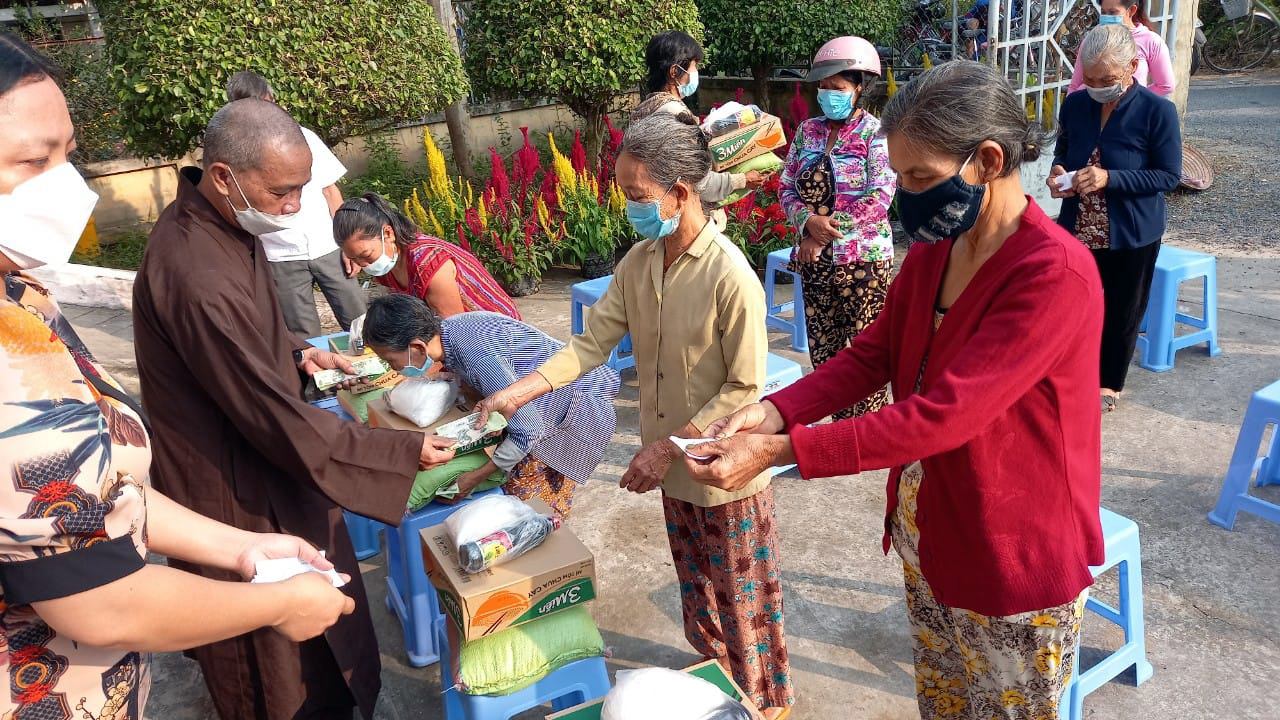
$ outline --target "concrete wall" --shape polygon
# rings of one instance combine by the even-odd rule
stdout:
[[[90,187],[101,196],[94,212],[95,223],[100,233],[108,237],[131,231],[155,221],[161,211],[176,195],[179,168],[198,163],[198,153],[178,160],[123,160],[91,164],[84,169]],[[578,120],[564,105],[542,102],[538,103],[496,103],[473,108],[472,126],[473,152],[476,158],[487,158],[487,147],[494,146],[506,155],[518,148],[522,141],[519,127],[528,126],[532,134],[543,134],[558,127],[574,127]],[[401,157],[409,164],[421,163],[425,153],[422,142],[423,127],[428,129],[448,157],[449,151],[448,133],[442,116],[428,117],[428,123],[403,126],[394,131],[401,149]],[[358,137],[340,143],[334,150],[353,176],[363,174],[367,166],[364,141]]]

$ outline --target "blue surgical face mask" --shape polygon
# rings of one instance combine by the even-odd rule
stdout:
[[[850,117],[853,111],[856,94],[852,92],[820,89],[817,94],[818,103],[825,117],[831,120],[844,120]]]
[[[681,98],[687,98],[697,91],[699,84],[699,74],[697,68],[687,71],[689,79],[688,83],[682,84],[678,84],[678,90]]]
[[[972,159],[972,154],[955,175],[926,190],[915,192],[906,190],[900,186],[897,191],[899,217],[907,234],[912,241],[930,244],[949,238],[955,238],[972,228],[976,221],[986,189],[986,185],[972,185],[963,180],[962,173]]]
[[[414,366],[409,364],[400,370],[400,374],[407,378],[421,378],[435,362],[429,355],[426,355],[425,359],[421,366]],[[408,359],[411,364],[412,360],[412,345],[408,351],[409,358]]]
[[[398,255],[394,257],[387,255],[385,250],[386,242],[384,237],[381,249],[381,255],[375,260],[364,267],[364,271],[372,276],[379,277],[386,275],[394,268]]]
[[[645,237],[656,239],[665,237],[673,233],[678,226],[681,213],[677,212],[673,217],[665,220],[661,218],[661,207],[662,201],[675,185],[674,183],[658,200],[650,202],[637,202],[629,199],[626,201],[628,217],[636,231]],[[680,182],[678,177],[676,183]]]
[[[1123,19],[1118,15],[1112,15],[1104,14],[1100,16],[1098,24],[1101,25],[1109,25],[1114,24],[1119,25],[1123,25]]]

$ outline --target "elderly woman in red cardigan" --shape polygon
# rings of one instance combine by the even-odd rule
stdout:
[[[898,208],[913,243],[880,317],[847,348],[801,381],[714,424],[705,435],[713,441],[689,449],[711,461],[687,460],[697,480],[730,490],[769,466],[796,462],[804,478],[823,478],[889,467],[884,548],[894,545],[903,562],[920,712],[923,718],[1057,717],[1058,703],[1071,674],[1084,601],[1092,579],[1089,566],[1104,560],[1099,518],[1100,422],[1096,397],[1102,304],[1099,276],[1089,253],[1021,191],[1018,167],[1040,155],[1045,137],[1003,79],[979,62],[954,61],[925,72],[891,98],[882,119],[891,165],[899,176]],[[866,397],[890,381],[896,402],[878,412],[816,426],[809,425]]]

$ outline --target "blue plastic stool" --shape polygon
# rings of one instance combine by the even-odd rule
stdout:
[[[454,505],[432,502],[417,512],[406,514],[398,528],[389,528],[387,534],[387,606],[398,618],[402,627],[406,651],[411,666],[422,667],[437,662],[440,656],[434,625],[436,618],[442,617],[436,591],[427,577],[420,536],[420,530],[442,523],[451,513],[477,497],[503,492],[499,487],[491,490],[475,494]]]
[[[381,542],[380,538],[382,531],[386,526],[381,522],[344,510],[343,514],[345,523],[353,544],[357,560],[364,560],[378,555],[381,551]]]
[[[459,692],[454,686],[445,620],[442,616],[435,624],[439,646],[442,650],[440,655],[441,681],[446,720],[506,720],[524,711],[550,702],[554,712],[605,697],[611,688],[605,663],[603,657],[594,657],[576,661],[557,669],[531,686],[507,695],[472,695]]]
[[[764,279],[764,288],[767,305],[766,326],[790,333],[792,337],[792,349],[798,352],[808,352],[807,330],[801,280],[799,273],[790,269],[792,248],[785,248],[770,253],[767,257]],[[782,272],[793,276],[793,297],[791,301],[775,304],[775,272]],[[791,312],[791,319],[786,318],[781,314]]]
[[[1254,393],[1249,404],[1215,509],[1207,515],[1210,521],[1229,530],[1233,528],[1237,513],[1242,510],[1280,525],[1280,506],[1249,495],[1248,489],[1256,474],[1256,485],[1280,484],[1280,380]],[[1274,427],[1267,454],[1259,458],[1257,453],[1268,425]]]
[[[1069,706],[1063,716],[1069,720],[1081,720],[1083,698],[1131,667],[1135,666],[1136,684],[1140,685],[1152,676],[1154,670],[1146,657],[1139,530],[1136,522],[1100,507],[1100,516],[1105,546],[1104,564],[1090,568],[1095,578],[1112,567],[1119,567],[1119,608],[1114,608],[1092,597],[1087,598],[1086,608],[1124,629],[1125,641],[1123,646],[1098,663],[1082,672],[1079,667],[1079,646],[1076,653],[1077,666],[1069,687],[1064,693],[1064,706],[1069,695]]]
[[[306,339],[307,343],[316,348],[323,350],[329,350],[329,339],[348,335],[348,332],[343,331],[326,335]]]
[[[761,397],[775,392],[789,385],[803,377],[803,372],[801,367],[798,363],[769,352],[767,357],[766,380],[765,385],[761,393]],[[795,467],[794,463],[786,466],[770,468],[771,475],[775,476]]]
[[[1155,268],[1146,312],[1142,324],[1144,335],[1139,337],[1140,364],[1148,370],[1163,372],[1173,369],[1174,357],[1177,350],[1207,342],[1209,356],[1217,356],[1222,352],[1218,344],[1217,294],[1216,281],[1216,258],[1210,255],[1165,245],[1160,248]],[[1198,318],[1177,312],[1179,288],[1182,282],[1203,277],[1203,317]],[[1178,322],[1198,329],[1182,336],[1174,335]]]
[[[571,330],[573,335],[581,334],[585,331],[584,312],[585,308],[592,306],[604,293],[612,282],[613,275],[607,276],[574,284],[571,289]],[[617,372],[635,366],[631,339],[628,333],[623,337],[618,346],[613,349],[606,364]]]

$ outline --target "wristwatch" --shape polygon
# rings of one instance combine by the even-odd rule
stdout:
[[[305,359],[305,355],[304,350],[298,349],[294,349],[292,355],[296,366],[300,366]]]

